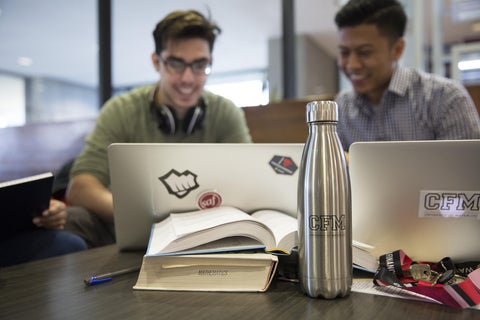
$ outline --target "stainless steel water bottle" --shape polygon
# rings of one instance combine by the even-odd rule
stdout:
[[[350,183],[345,155],[337,133],[338,109],[336,102],[332,101],[314,101],[307,104],[306,109],[306,119],[309,129],[308,137],[304,147],[299,175],[298,198],[298,228],[299,244],[298,248],[299,260],[299,278],[302,291],[311,297],[320,297],[328,299],[345,296],[350,293],[352,282],[352,242],[351,219],[351,202]]]

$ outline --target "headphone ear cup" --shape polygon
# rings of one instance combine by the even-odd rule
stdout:
[[[202,129],[203,127],[204,117],[204,113],[205,113],[203,108],[199,106],[195,106],[197,107],[190,109],[185,118],[184,125],[184,130],[187,134],[191,134],[197,129]]]
[[[177,128],[177,119],[175,114],[173,110],[172,110],[166,106],[162,105],[161,107],[156,109],[157,118],[158,122],[158,128],[162,131],[167,134],[173,134],[176,132]]]

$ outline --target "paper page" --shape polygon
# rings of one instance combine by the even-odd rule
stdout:
[[[353,240],[352,242],[353,246],[357,247],[364,250],[368,250],[366,251],[376,248],[373,246],[359,241]]]
[[[150,237],[146,254],[153,254],[159,252],[169,244],[177,238],[173,229],[172,229],[170,221],[171,217],[169,216],[161,222],[153,225],[151,231]]]
[[[207,210],[175,214],[171,214],[168,218],[158,223],[153,225],[147,252],[148,255],[162,254],[178,252],[189,250],[203,244],[210,243],[217,246],[222,251],[228,247],[229,243],[228,239],[223,238],[234,236],[243,238],[244,245],[237,244],[233,249],[246,249],[252,247],[252,242],[249,238],[257,239],[255,249],[262,245],[268,247],[274,246],[274,240],[270,231],[253,217],[246,213],[231,207],[220,207]]]
[[[236,208],[224,206],[216,208],[191,212],[174,214],[170,215],[173,226],[174,234],[178,237],[188,234],[194,233],[203,230],[212,228],[216,226],[238,221],[247,220],[256,221],[250,215]]]
[[[257,240],[251,238],[245,237],[237,237],[233,236],[224,238],[203,244],[177,252],[173,252],[161,253],[161,255],[178,255],[201,254],[205,254],[227,252],[232,252],[237,253],[242,251],[257,252],[264,252],[265,247],[262,243]],[[152,256],[156,254],[152,252]]]
[[[436,303],[441,303],[436,300],[427,296],[422,295],[417,293],[408,291],[392,286],[383,287],[381,286],[375,286],[372,279],[354,279],[352,286],[352,291],[356,292],[386,296],[405,299],[416,300],[420,301]]]
[[[261,222],[269,228],[272,232],[275,238],[275,241],[278,245],[283,238],[292,233],[295,233],[295,238],[298,227],[297,219],[290,216],[286,214],[273,210],[260,210],[253,213],[252,216]],[[293,242],[291,246],[295,246],[297,243],[296,239]],[[290,248],[280,248],[290,252]]]
[[[360,248],[354,245],[352,248],[353,259],[353,263],[362,267],[369,271],[374,273],[378,268],[378,262],[376,258],[371,254],[367,251]]]
[[[413,292],[411,292],[397,288],[393,286],[383,287],[379,286],[375,286],[372,279],[354,279],[352,286],[352,291],[362,293],[372,294],[397,298],[413,300],[421,301],[426,302],[436,303],[441,304],[438,301],[430,297]],[[470,309],[480,310],[480,305],[475,305],[477,306],[470,307]]]

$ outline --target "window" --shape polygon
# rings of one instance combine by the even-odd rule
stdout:
[[[249,72],[235,73],[227,75],[211,75],[206,85],[206,89],[214,93],[225,97],[233,101],[237,106],[241,107],[263,105],[268,104],[269,100],[269,93],[268,82],[266,79],[266,72],[260,71]]]
[[[14,126],[21,126],[25,124],[26,120],[25,86],[24,78],[0,74],[0,128]]]

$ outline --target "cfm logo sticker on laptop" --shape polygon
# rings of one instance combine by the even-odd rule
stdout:
[[[271,167],[275,170],[277,174],[293,175],[296,170],[297,170],[297,166],[294,161],[290,157],[286,156],[280,156],[276,155],[271,159],[269,163]]]
[[[159,177],[159,179],[164,185],[167,189],[170,195],[172,194],[181,199],[188,195],[191,191],[199,187],[196,179],[197,175],[186,169],[183,173],[180,173],[174,169],[173,169],[163,176]]]

